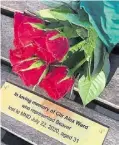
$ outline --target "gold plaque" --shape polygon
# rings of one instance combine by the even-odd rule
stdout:
[[[2,94],[1,112],[5,113],[5,114],[10,116],[17,120],[22,122],[35,129],[59,141],[67,145],[102,145],[105,137],[108,131],[108,127],[102,125],[83,116],[69,110],[43,98],[30,92],[20,88],[10,83],[6,82],[3,86],[1,90]]]

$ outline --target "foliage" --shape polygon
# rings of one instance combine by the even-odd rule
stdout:
[[[83,75],[80,79],[78,83],[79,92],[84,105],[88,104],[88,103],[98,97],[103,90],[104,88],[106,83],[106,79],[103,71],[101,71],[101,72],[96,75],[96,76],[89,78],[87,76]]]
[[[70,48],[67,54],[64,58],[62,62],[64,64],[68,66],[71,70],[75,70],[75,72],[70,71],[72,72],[70,73],[75,73],[78,69],[78,74],[79,73],[83,71],[82,77],[80,77],[78,81],[78,85],[79,93],[83,102],[84,105],[88,104],[91,101],[98,97],[105,87],[107,78],[108,78],[110,66],[109,65],[109,58],[104,46],[102,42],[99,38],[96,32],[92,26],[89,21],[88,16],[84,10],[79,8],[76,3],[72,4],[66,3],[64,5],[60,3],[60,5],[57,5],[56,8],[52,8],[38,11],[37,14],[41,17],[46,19],[53,25],[54,21],[60,23],[58,24],[62,24],[57,28],[61,34],[70,39],[70,41],[74,38],[75,38],[75,42],[73,46],[71,47]],[[85,60],[81,67],[80,65],[80,64],[83,59]],[[56,28],[56,24],[54,28],[55,30]],[[73,68],[77,68],[77,70],[75,69]],[[76,67],[80,66],[79,68]]]

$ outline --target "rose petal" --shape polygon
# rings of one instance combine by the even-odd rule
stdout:
[[[26,60],[25,62],[25,60],[17,63],[17,64],[13,66],[12,71],[13,69],[13,72],[17,73],[22,70],[25,69],[29,68],[32,64],[36,62],[38,59],[34,59],[32,60]]]
[[[31,85],[33,86],[37,84],[42,74],[46,68],[46,65],[42,64],[36,67],[31,68],[31,67],[34,63],[38,61],[37,57],[36,59],[23,61],[18,63],[19,64],[14,65],[12,70],[20,76],[21,80],[23,80],[24,84],[28,86],[32,86]]]
[[[44,24],[44,21],[41,19],[35,17],[27,16],[21,13],[16,12],[14,16],[14,36],[15,38],[14,43],[15,47],[20,47],[28,44],[31,43],[33,37],[38,37],[44,34],[44,31],[33,27],[28,23],[37,23]]]
[[[12,65],[17,64],[15,63],[19,63],[18,62],[31,57],[35,55],[36,54],[37,46],[30,44],[32,45],[27,46],[23,48],[18,49],[14,49],[12,50],[11,48],[10,53],[10,61]]]
[[[55,59],[52,55],[52,53],[47,50],[46,41],[46,37],[42,37],[34,39],[35,43],[37,46],[37,52],[36,52],[40,59],[44,60],[46,63],[51,63],[55,61]]]
[[[69,46],[68,39],[62,36],[59,37],[53,40],[50,40],[52,37],[57,35],[58,34],[60,33],[54,30],[53,31],[49,31],[47,34],[47,42],[46,40],[47,46],[47,50],[52,53],[52,54],[55,58],[55,59],[59,61],[65,56],[69,49]]]
[[[45,79],[51,79],[52,82],[56,83],[60,81],[61,80],[66,77],[68,70],[69,69],[65,66],[61,66],[53,68],[52,68],[50,72],[48,74]]]
[[[59,61],[65,56],[68,51],[69,47],[68,39],[64,37],[60,37],[53,40],[51,40],[52,37],[57,35],[58,33],[59,35],[59,32],[55,30],[51,30],[53,31],[47,31],[45,35],[41,37],[34,39],[34,41],[38,47],[37,55],[42,59],[49,64],[52,63]]]
[[[37,68],[25,71],[22,72],[21,70],[18,74],[23,81],[24,81],[25,85],[29,86],[33,86],[37,84],[42,74],[46,68],[46,66],[42,66],[39,68]]]
[[[47,92],[50,97],[56,100],[57,100],[65,96],[71,89],[74,83],[74,79],[71,77],[67,77],[67,67],[63,66],[61,67],[57,67],[50,71],[47,75],[41,82],[41,83],[38,85],[42,88]]]

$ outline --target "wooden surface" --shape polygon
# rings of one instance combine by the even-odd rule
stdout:
[[[63,144],[56,140],[51,138],[44,134],[35,130],[36,129],[31,128],[24,124],[2,113],[1,116],[1,126],[5,129],[22,138],[28,142],[31,142],[32,144],[39,145],[63,145]],[[63,105],[72,109],[77,112],[85,115],[110,127],[109,132],[104,142],[104,145],[118,145],[119,143],[119,122],[112,119],[94,111],[90,109],[82,107],[82,106],[77,103],[72,101],[65,98],[59,101],[59,103]],[[119,55],[111,55],[111,68],[110,81],[108,85],[104,91],[101,96],[102,99],[111,103],[117,106],[118,108],[119,104]],[[2,15],[1,20],[2,21],[1,26],[2,24],[1,31],[2,29],[1,44],[2,42],[1,48],[2,56],[6,58],[7,59],[9,59],[9,49],[13,47],[12,43],[13,37],[13,19]],[[29,8],[33,10],[36,10],[36,8],[41,8],[45,7],[42,5],[37,1],[33,2],[27,1],[16,2],[10,1],[6,1],[2,2],[2,5],[9,6],[7,7],[16,9],[24,11],[24,9]],[[7,80],[11,80],[15,83],[19,83],[19,85],[23,85],[18,77],[12,74],[11,70],[9,69],[4,65],[2,65],[2,69],[1,74],[2,75],[1,84],[2,84]],[[46,93],[41,90],[40,91],[47,97],[48,97]],[[37,87],[36,92],[39,92],[39,89]],[[32,88],[26,88],[30,90]],[[12,144],[15,145],[17,144]]]

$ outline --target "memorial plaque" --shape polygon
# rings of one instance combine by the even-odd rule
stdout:
[[[3,86],[1,90],[2,94],[1,102],[1,112],[5,113],[5,114],[10,116],[17,120],[22,122],[31,127],[55,139],[67,145],[102,145],[109,128],[108,127],[101,124],[81,115],[74,112],[66,108],[52,102],[42,97],[25,90],[14,85],[8,82],[6,82]]]

